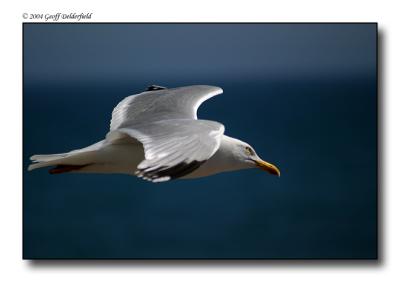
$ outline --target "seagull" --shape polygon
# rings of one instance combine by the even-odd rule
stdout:
[[[30,159],[33,163],[29,165],[28,170],[51,166],[49,174],[57,174],[70,172],[83,173],[119,173],[133,175],[152,182],[162,182],[174,179],[186,179],[203,177],[222,172],[253,168],[259,168],[279,177],[281,173],[276,166],[261,159],[250,145],[240,140],[224,135],[225,128],[221,123],[197,118],[197,110],[204,101],[223,92],[220,87],[204,85],[199,85],[170,88],[155,85],[151,85],[144,92],[126,97],[113,109],[110,130],[104,139],[87,147],[65,153],[45,155],[33,155]]]

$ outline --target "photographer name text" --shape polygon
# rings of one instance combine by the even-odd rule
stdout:
[[[23,19],[28,20],[39,20],[50,21],[54,22],[66,20],[78,21],[85,20],[91,20],[92,18],[93,13],[56,13],[52,14],[48,13],[46,14],[32,13],[23,13]]]

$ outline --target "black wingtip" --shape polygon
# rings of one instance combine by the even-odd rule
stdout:
[[[137,171],[137,175],[141,175],[139,176],[153,181],[160,178],[166,177],[170,177],[170,179],[174,179],[179,178],[191,173],[192,172],[201,166],[205,161],[198,161],[194,160],[189,163],[187,162],[183,162],[176,165],[172,167],[166,168],[168,167],[161,167],[155,170],[145,171],[145,169],[140,169]]]
[[[165,87],[157,85],[151,85],[147,87],[146,91],[154,91],[158,90],[167,89],[167,87]]]

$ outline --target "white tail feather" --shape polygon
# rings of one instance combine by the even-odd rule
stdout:
[[[36,155],[31,157],[32,160],[36,161],[36,162],[28,166],[28,172],[35,169],[49,166],[64,165],[85,165],[91,163],[95,161],[95,151],[90,151],[88,152],[77,152],[64,154],[46,155]]]
[[[28,166],[28,172],[35,169],[49,166],[60,165],[84,165],[95,161],[96,157],[96,151],[101,147],[104,142],[104,140],[96,143],[92,145],[82,149],[76,150],[66,153],[57,154],[39,155],[34,155],[29,158],[34,162]]]
[[[59,154],[41,155],[34,155],[30,157],[30,161],[31,160],[34,162],[43,162],[50,161],[62,158],[68,156],[68,153],[63,153],[65,154]]]
[[[30,164],[28,167],[28,171],[29,171],[39,168],[48,166],[51,165],[45,162],[41,162],[43,163],[38,163]]]

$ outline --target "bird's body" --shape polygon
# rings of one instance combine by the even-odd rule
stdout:
[[[222,93],[222,89],[211,86],[191,86],[172,89],[156,86],[150,86],[147,91],[140,94],[127,97],[114,109],[109,132],[105,139],[85,148],[62,154],[32,156],[31,160],[35,162],[29,166],[28,170],[50,166],[56,166],[49,171],[54,174],[67,172],[90,173],[120,173],[134,175],[155,182],[159,182],[177,178],[195,178],[202,177],[225,171],[229,171],[255,167],[260,167],[274,174],[279,174],[279,170],[274,166],[261,160],[249,145],[237,139],[224,135],[224,126],[217,122],[202,120],[197,120],[197,109],[203,101],[215,95]]]

